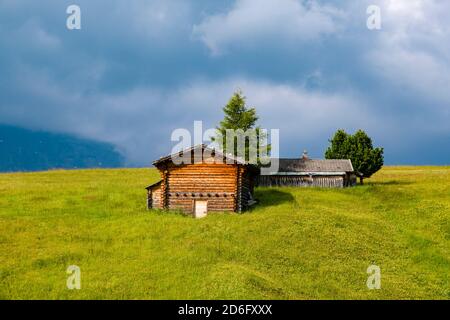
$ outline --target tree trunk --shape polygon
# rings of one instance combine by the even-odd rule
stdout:
[[[360,184],[363,185],[364,183],[363,182],[363,178],[361,175],[360,180]]]

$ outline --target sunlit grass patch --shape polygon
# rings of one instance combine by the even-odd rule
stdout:
[[[237,299],[402,299],[415,298],[448,299],[450,295],[449,285],[450,265],[450,167],[386,167],[360,187],[341,189],[258,188],[255,195],[260,203],[244,214],[217,213],[200,220],[193,219],[177,212],[147,211],[145,186],[159,179],[159,174],[152,169],[66,170],[31,173],[0,174],[0,298],[39,299]],[[366,285],[367,267],[372,264],[379,265],[382,275],[381,290],[369,290]],[[66,286],[68,265],[78,265],[81,270],[81,290],[69,290]]]

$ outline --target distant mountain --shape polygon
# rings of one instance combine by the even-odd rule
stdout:
[[[66,169],[73,168],[110,168],[123,166],[124,160],[122,156],[110,144],[79,138],[73,136],[39,131],[34,131],[7,125],[0,125],[0,172],[25,171],[32,171],[62,168]]]

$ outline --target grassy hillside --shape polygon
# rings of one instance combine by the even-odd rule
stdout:
[[[288,188],[256,190],[261,203],[253,210],[244,214],[211,214],[206,219],[197,220],[174,213],[165,213],[145,210],[145,185],[157,180],[157,172],[149,169],[59,171],[36,173],[0,174],[0,299],[20,298],[69,299],[87,298],[164,299],[254,298],[269,299],[361,299],[450,298],[450,167],[387,167],[363,186],[342,190],[300,189]],[[67,290],[66,285],[66,268],[73,264],[81,268],[81,290]],[[367,267],[372,264],[380,266],[382,274],[381,290],[367,290]]]

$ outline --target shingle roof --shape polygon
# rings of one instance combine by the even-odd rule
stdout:
[[[348,159],[325,160],[307,159],[299,158],[301,159],[285,159],[281,158],[279,161],[279,168],[278,172],[302,172],[306,173],[315,172],[353,172],[354,170],[351,161]]]
[[[162,182],[162,180],[160,180],[146,187],[145,189],[147,189],[147,190],[161,184]]]
[[[171,154],[154,161],[153,164],[155,166],[163,162],[171,160],[176,157],[180,157],[185,153],[191,153],[191,157],[195,155],[195,150],[197,150],[201,148],[203,153],[206,149],[207,150],[213,154],[217,159],[221,158],[224,160],[230,159],[231,160],[235,163],[242,164],[247,164],[244,160],[238,157],[232,155],[226,154],[221,153],[220,151],[214,150],[210,148],[206,145],[205,144],[201,144],[199,145],[193,146],[184,150]]]

